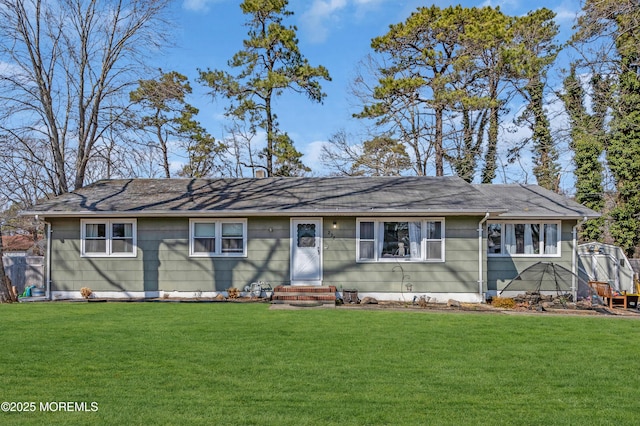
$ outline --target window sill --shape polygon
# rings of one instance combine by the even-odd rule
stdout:
[[[246,258],[248,254],[242,253],[227,253],[223,254],[213,253],[191,253],[190,252],[189,257],[194,258]]]
[[[409,258],[397,257],[387,257],[374,260],[370,260],[360,259],[355,261],[358,263],[396,263],[400,262],[405,263],[443,263],[446,261],[442,259],[435,259],[425,260],[421,259],[417,260]]]
[[[556,254],[512,254],[514,255],[508,254],[492,254],[488,253],[487,256],[491,258],[559,258],[563,256],[560,253]]]
[[[111,258],[136,258],[138,254],[134,253],[122,253],[114,254],[88,253],[90,254],[84,253],[86,254],[81,254],[81,258],[106,258],[104,259]]]

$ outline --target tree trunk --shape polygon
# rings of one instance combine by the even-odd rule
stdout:
[[[497,162],[498,126],[499,128],[499,113],[500,105],[497,96],[497,87],[492,84],[491,91],[491,96],[492,104],[490,108],[489,124],[487,145],[487,149],[485,157],[485,163],[482,175],[482,183],[487,184],[492,183],[496,176]]]
[[[274,140],[274,131],[273,118],[271,108],[271,100],[270,96],[265,99],[266,113],[266,123],[267,141],[266,158],[266,162],[267,176],[271,178],[274,174],[273,166],[274,146],[273,142]]]
[[[7,303],[18,302],[12,290],[12,286],[9,277],[5,273],[3,258],[2,226],[0,224],[0,303]]]
[[[435,110],[435,160],[436,176],[444,176],[444,162],[443,139],[443,119],[444,109],[441,107],[437,107]]]

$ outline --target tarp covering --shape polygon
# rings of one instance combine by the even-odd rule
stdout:
[[[554,293],[559,296],[565,294],[574,295],[574,282],[576,287],[576,301],[587,300],[597,304],[603,303],[594,291],[585,280],[579,277],[571,271],[557,264],[550,262],[538,262],[525,269],[521,273],[508,283],[500,293],[507,292],[525,292]]]

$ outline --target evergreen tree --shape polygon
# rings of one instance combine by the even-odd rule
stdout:
[[[418,105],[433,113],[433,138],[431,144],[435,153],[435,176],[442,176],[444,172],[445,113],[450,110],[452,91],[451,81],[455,81],[456,62],[460,57],[460,48],[459,39],[464,29],[464,9],[460,6],[443,9],[436,6],[419,8],[403,23],[391,25],[388,33],[372,40],[372,46],[375,51],[388,57],[391,63],[383,72],[383,76],[375,90],[374,97],[377,102],[364,108],[358,116],[371,118],[382,116],[392,111],[388,107],[391,99],[402,98],[414,101],[413,105]]]
[[[357,176],[400,176],[403,172],[411,167],[411,161],[407,153],[404,145],[393,139],[387,136],[380,136],[364,142],[363,147],[363,152],[352,165],[352,175]]]
[[[178,134],[182,147],[186,150],[188,158],[188,162],[178,171],[178,175],[182,177],[197,178],[202,178],[211,176],[224,167],[221,155],[227,148],[225,144],[217,141],[193,118],[199,111],[195,108],[187,105],[176,120],[176,124],[178,124]]]
[[[570,146],[573,152],[573,156],[576,194],[576,201],[596,211],[602,212],[605,205],[603,184],[604,168],[600,159],[604,151],[604,144],[605,132],[604,127],[606,111],[606,105],[604,101],[609,91],[606,79],[597,74],[593,74],[590,83],[592,91],[593,114],[587,113],[584,85],[576,74],[576,66],[574,63],[564,81],[564,92],[560,95],[569,116],[571,129],[570,133],[571,141]],[[582,230],[584,239],[592,241],[601,239],[604,222],[604,216],[596,219],[592,219],[585,223]]]
[[[640,162],[640,5],[638,0],[585,0],[572,42],[578,46],[593,42],[600,48],[594,56],[584,54],[589,64],[599,63],[606,67],[606,74],[613,79],[611,102],[611,114],[606,149],[607,163],[614,179],[617,192],[616,204],[610,213],[612,221],[609,230],[616,244],[623,248],[631,256],[640,242]]]
[[[137,114],[131,114],[128,122],[129,126],[142,130],[154,138],[152,145],[158,147],[162,154],[163,167],[165,178],[171,178],[169,154],[170,142],[175,142],[186,149],[189,161],[178,174],[182,176],[191,177],[204,177],[210,174],[214,167],[214,159],[223,147],[210,135],[206,131],[195,118],[199,110],[186,102],[186,96],[193,92],[186,76],[174,71],[171,72],[162,73],[158,79],[140,80],[138,89],[130,93],[130,100],[139,107]]]
[[[296,150],[291,139],[278,128],[277,117],[274,107],[274,100],[286,90],[290,90],[305,94],[312,101],[321,103],[325,96],[319,83],[319,79],[330,80],[329,72],[322,66],[312,67],[302,55],[299,49],[295,26],[285,26],[282,21],[294,13],[286,9],[288,0],[244,0],[240,6],[244,14],[248,15],[249,38],[244,41],[244,49],[236,53],[228,64],[231,68],[239,70],[236,76],[221,70],[200,71],[200,81],[212,89],[211,94],[215,96],[220,95],[228,99],[232,103],[227,110],[227,115],[250,122],[254,133],[259,128],[266,132],[267,145],[263,155],[266,161],[266,171],[269,176],[293,173],[306,169],[300,166],[301,154]]]
[[[635,247],[640,243],[640,76],[637,69],[640,58],[636,39],[635,50],[626,54],[627,47],[624,43],[635,43],[622,34],[618,43],[622,58],[621,62],[622,68],[618,88],[618,100],[611,122],[611,137],[607,154],[608,163],[615,178],[618,192],[617,197],[617,205],[610,214],[614,220],[610,229],[612,235],[618,244],[626,250],[629,255],[635,251]]]
[[[462,111],[464,150],[453,165],[459,176],[470,182],[476,174],[477,162],[483,158],[484,163],[481,173],[481,183],[490,183],[496,178],[497,162],[498,138],[501,110],[512,96],[513,91],[508,89],[505,77],[507,58],[505,54],[511,42],[513,18],[502,13],[499,8],[485,7],[470,9],[461,42],[469,62],[463,69],[465,73],[471,76],[469,84],[465,84],[460,101],[463,106]],[[483,157],[481,149],[485,140],[485,130],[487,131],[485,152]],[[474,109],[476,113],[475,124],[472,115]],[[474,133],[477,141],[473,143]]]
[[[547,71],[554,61],[559,51],[559,47],[554,40],[558,33],[558,27],[554,21],[555,13],[550,10],[543,8],[532,12],[516,20],[514,24],[513,44],[509,53],[510,58],[509,63],[510,73],[515,85],[527,102],[527,106],[524,112],[519,118],[519,122],[527,122],[532,132],[534,163],[533,172],[539,185],[550,190],[559,191],[559,154],[552,138],[549,121],[545,111],[544,104]]]

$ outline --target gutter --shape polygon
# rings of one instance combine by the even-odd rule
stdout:
[[[577,222],[572,229],[572,267],[571,269],[573,273],[572,280],[572,292],[573,300],[577,302],[577,279],[578,275],[577,264],[577,231],[578,227],[580,227],[588,220],[587,216],[584,216],[581,221]]]
[[[51,242],[52,226],[50,222],[43,220],[46,227],[45,235],[46,233],[46,250],[45,273],[46,278],[45,283],[45,298],[52,301],[51,284]],[[38,220],[38,215],[36,215],[34,219]]]
[[[483,270],[483,226],[489,217],[490,213],[486,212],[484,217],[480,221],[478,225],[478,275],[478,292],[480,297],[484,302],[483,283],[484,285],[483,275],[484,271]]]
[[[191,218],[204,217],[254,217],[258,216],[289,217],[343,216],[347,217],[354,216],[368,217],[373,216],[401,217],[420,216],[447,216],[451,215],[464,216],[475,216],[486,213],[482,211],[461,209],[457,210],[437,209],[432,210],[428,209],[421,210],[413,209],[371,209],[367,210],[343,209],[330,209],[300,210],[293,209],[289,210],[273,210],[257,209],[235,210],[139,210],[109,211],[21,211],[19,216],[63,217],[67,218],[74,217],[86,218],[91,217],[118,217],[122,218],[143,217],[187,217]],[[496,209],[491,212],[499,215],[508,209]]]

